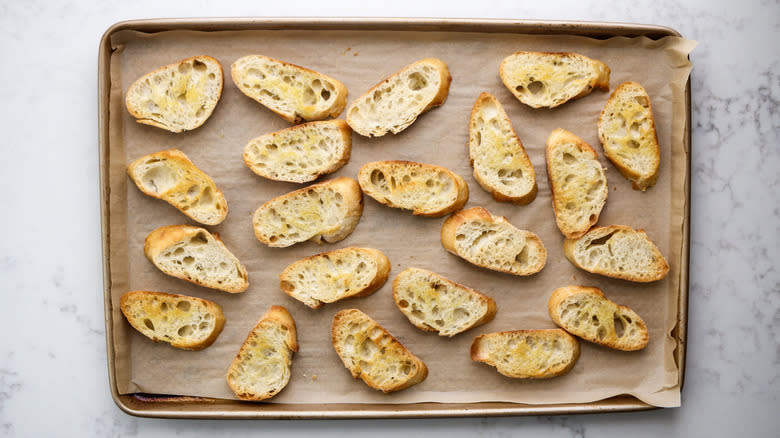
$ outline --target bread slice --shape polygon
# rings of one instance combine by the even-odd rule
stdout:
[[[161,292],[145,291],[131,291],[124,294],[120,300],[120,309],[132,327],[153,341],[169,343],[173,347],[189,350],[200,350],[212,345],[223,329],[225,322],[225,318],[222,309],[217,303],[203,299],[194,297]]]
[[[475,290],[451,281],[433,272],[417,268],[408,268],[400,273],[393,282],[393,297],[397,306],[413,325],[423,330],[436,332],[441,336],[452,336],[488,322],[493,319],[497,311],[496,303],[493,299]]]
[[[440,217],[459,209],[468,201],[469,193],[467,184],[460,176],[443,167],[427,164],[405,161],[378,161],[368,163],[362,166],[359,172],[358,179],[360,186],[364,193],[381,203],[391,207],[411,210],[416,215],[427,217]]]
[[[521,102],[533,108],[547,107],[554,108],[571,100],[585,96],[595,88],[608,90],[610,70],[603,62],[575,53],[532,52],[522,51],[506,57],[500,64],[500,76],[507,89]]]
[[[331,120],[306,123],[261,136],[250,141],[245,147],[243,157],[245,164],[257,175],[274,180],[298,183],[310,182],[324,175],[335,172],[349,161],[351,150],[351,130],[344,120]]]
[[[644,88],[636,82],[625,82],[616,88],[607,102],[601,113],[598,124],[599,137],[605,152],[605,156],[613,163],[623,176],[632,181],[634,189],[644,191],[656,183],[660,161],[660,152],[650,99]]]
[[[456,213],[444,221],[441,231],[441,241],[444,248],[450,252],[478,266],[497,271],[522,276],[531,275],[541,270],[546,262],[546,249],[538,236],[529,231],[517,229],[503,217],[491,215],[487,210],[481,207],[473,207]]]
[[[636,282],[650,282],[659,280],[665,277],[669,270],[667,262],[656,246],[641,229],[637,230],[623,225],[614,225],[605,227],[595,227],[586,234],[577,239],[566,239],[564,243],[564,254],[577,267],[589,272],[615,278]]]
[[[554,213],[559,230],[568,238],[576,238],[581,236],[597,222],[608,196],[608,188],[605,171],[597,158],[595,150],[577,136],[563,129],[555,129],[548,138],[546,145],[546,159],[549,179],[552,192]]]
[[[270,247],[286,247],[309,240],[320,244],[324,241],[333,243],[345,238],[353,231],[361,217],[363,208],[362,193],[357,182],[352,178],[340,177],[303,188],[272,199],[257,209],[253,217],[253,224],[256,238]]]
[[[225,197],[210,177],[194,165],[184,153],[177,149],[173,149],[146,155],[136,160],[129,165],[127,170],[130,177],[139,189],[145,194],[155,198],[164,200],[195,221],[207,225],[217,225],[224,220],[228,212],[228,207]]]
[[[223,87],[223,71],[219,61],[209,56],[202,55],[193,57],[162,67],[143,76],[134,82],[127,91],[125,102],[128,110],[138,123],[154,126],[176,133],[192,130],[202,125],[212,114],[221,96]]]
[[[326,303],[330,303],[351,297],[365,297],[371,295],[386,282],[390,269],[390,262],[382,252],[377,249],[348,247],[308,257],[289,265],[280,275],[280,287],[283,292],[312,308],[317,309]]]
[[[476,337],[471,346],[471,359],[478,362],[482,362],[495,367],[500,374],[508,377],[522,379],[545,379],[559,376],[565,374],[573,368],[579,357],[580,349],[578,340],[561,329],[543,329],[539,330],[518,330],[484,334]]]
[[[228,370],[227,375],[228,384],[237,397],[243,400],[259,401],[273,397],[286,387],[290,379],[293,353],[298,351],[297,334],[295,322],[287,309],[281,306],[271,306],[248,335]]]
[[[339,116],[346,106],[347,89],[341,82],[333,78],[309,69],[261,55],[249,55],[240,58],[233,63],[231,69],[232,79],[241,92],[258,102],[291,123],[319,120]]]
[[[536,178],[533,166],[520,140],[517,136],[509,119],[499,101],[491,93],[483,92],[478,98],[472,109],[469,127],[469,158],[474,170],[473,175],[482,188],[491,193],[494,199],[501,202],[507,201],[522,205],[527,204],[535,199],[537,192]]]
[[[369,316],[357,309],[345,309],[335,315],[332,326],[332,343],[339,357],[354,378],[361,378],[369,387],[387,393],[402,390],[421,382],[427,377],[428,371],[426,365],[380,325]]]
[[[351,103],[346,113],[347,121],[354,131],[361,135],[369,137],[381,137],[389,132],[396,134],[406,129],[423,113],[444,103],[448,95],[451,78],[447,65],[442,60],[434,58],[426,58],[409,65],[383,80]]]
[[[239,261],[225,246],[217,235],[213,235],[203,228],[186,225],[171,225],[158,228],[151,232],[145,239],[144,252],[148,259],[164,273],[206,287],[232,293],[244,292],[248,287],[247,269]]]
[[[602,291],[595,287],[575,286],[567,286],[555,290],[548,301],[548,312],[555,323],[567,331],[585,340],[619,350],[632,351],[643,349],[649,341],[649,333],[644,321],[632,310],[625,306],[618,305],[605,297]]]

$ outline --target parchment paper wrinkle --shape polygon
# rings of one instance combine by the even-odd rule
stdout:
[[[268,307],[275,304],[287,307],[297,323],[300,348],[294,359],[290,385],[271,401],[275,403],[383,403],[507,401],[531,404],[583,403],[628,393],[654,406],[680,406],[679,371],[673,357],[674,342],[670,334],[676,323],[685,199],[685,86],[692,66],[686,57],[696,43],[672,36],[655,41],[644,38],[591,39],[582,37],[486,33],[380,31],[276,31],[191,32],[179,31],[151,34],[123,31],[114,35],[111,68],[110,159],[111,165],[110,244],[116,375],[120,393],[144,392],[234,399],[224,374],[249,331]],[[302,186],[261,179],[246,168],[242,160],[243,147],[253,138],[291,125],[238,91],[229,76],[231,62],[246,54],[262,54],[319,71],[342,81],[349,90],[348,103],[405,65],[426,57],[438,57],[448,64],[453,80],[445,105],[423,115],[405,132],[371,140],[354,134],[351,161],[332,176],[356,177],[360,165],[373,160],[404,159],[445,166],[465,178],[471,191],[467,207],[481,206],[540,236],[548,252],[547,265],[539,274],[525,278],[480,269],[444,251],[438,237],[443,219],[414,218],[410,213],[382,206],[366,196],[363,217],[354,232],[340,243],[321,245],[306,243],[283,249],[268,248],[255,239],[250,217],[263,202]],[[606,170],[610,194],[598,225],[623,224],[644,229],[670,262],[671,271],[663,281],[642,285],[593,275],[575,268],[562,254],[563,237],[555,225],[544,157],[544,141],[554,128],[566,128],[593,146]],[[246,292],[233,295],[204,288],[162,274],[143,255],[145,236],[158,226],[192,222],[168,204],[143,195],[127,178],[124,166],[141,155],[176,147],[216,181],[228,200],[229,213],[222,225],[211,227],[249,270],[250,287]],[[579,362],[568,375],[545,381],[515,381],[469,359],[469,346],[476,335],[495,331],[554,327],[545,306],[554,288],[573,284],[601,287],[607,297],[638,312],[649,325],[651,339],[647,348],[639,352],[620,352],[582,342]],[[124,93],[135,79],[159,67],[200,53],[218,58],[226,72],[223,96],[210,119],[195,131],[177,134],[136,123],[123,106]],[[496,202],[473,179],[467,148],[469,114],[478,95],[485,90],[495,95],[505,108],[534,165],[539,188],[537,199],[525,206]],[[385,396],[351,377],[329,343],[332,318],[340,309],[357,307],[373,317],[427,364],[430,375],[422,384]],[[278,275],[288,264],[310,255],[347,246],[366,246],[382,250],[393,263],[389,281],[369,298],[351,299],[312,310],[279,291]],[[597,135],[597,119],[611,91],[629,79],[641,83],[651,96],[661,150],[659,182],[645,193],[635,191],[604,156]],[[413,266],[429,269],[495,298],[499,310],[494,321],[452,338],[441,338],[413,327],[395,306],[391,294],[391,281],[401,270]],[[597,91],[553,110],[528,108],[515,99],[499,80],[498,67],[503,58],[519,50],[578,52],[605,62],[611,69],[610,92]],[[152,342],[131,329],[118,310],[119,296],[136,288],[185,294],[213,300],[222,305],[228,322],[216,343],[201,352],[188,352]]]

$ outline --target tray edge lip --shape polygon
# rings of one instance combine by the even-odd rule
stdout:
[[[646,403],[634,397],[629,402],[617,407],[599,406],[603,400],[558,410],[557,405],[530,405],[518,404],[518,408],[484,408],[470,409],[464,406],[480,404],[463,402],[464,408],[437,411],[423,410],[395,411],[299,411],[292,415],[286,412],[246,411],[235,415],[198,410],[183,411],[173,410],[146,411],[133,408],[125,401],[129,395],[121,395],[118,391],[113,360],[113,332],[111,298],[109,235],[108,219],[109,215],[107,188],[108,100],[109,82],[105,76],[110,69],[111,37],[119,31],[158,26],[167,26],[176,29],[194,25],[224,26],[229,25],[310,25],[316,22],[322,25],[339,25],[374,26],[378,25],[413,26],[459,25],[510,26],[526,29],[547,26],[557,30],[546,34],[571,34],[576,27],[603,30],[632,30],[641,33],[657,32],[666,37],[683,37],[681,33],[671,27],[648,24],[596,21],[482,18],[402,17],[258,17],[231,17],[153,18],[122,20],[110,25],[101,36],[98,51],[98,140],[101,237],[103,276],[104,314],[108,376],[112,399],[120,410],[131,416],[155,418],[268,419],[339,419],[362,418],[428,418],[529,415],[553,415],[641,411],[663,409]],[[683,256],[686,266],[681,276],[677,321],[683,333],[675,338],[678,344],[679,387],[682,392],[686,368],[687,320],[689,283],[690,241],[691,103],[690,75],[686,87],[686,136],[687,156],[684,219]]]

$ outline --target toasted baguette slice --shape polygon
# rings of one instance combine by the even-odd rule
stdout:
[[[324,241],[333,243],[342,240],[353,231],[361,217],[363,208],[362,193],[357,182],[352,178],[340,177],[300,189],[272,199],[257,209],[253,217],[253,224],[256,238],[270,247],[286,247],[309,240],[320,244]]]
[[[660,161],[660,150],[649,96],[641,85],[635,82],[626,82],[617,87],[607,102],[601,113],[598,124],[599,137],[604,149],[605,155],[617,168],[623,176],[632,181],[634,189],[644,191],[656,183]]]
[[[128,110],[138,123],[150,125],[176,133],[192,130],[202,125],[212,114],[221,96],[223,87],[223,71],[219,61],[209,56],[202,55],[186,59],[160,68],[141,77],[130,86],[126,94],[125,104]]]
[[[484,334],[476,337],[471,346],[471,359],[478,362],[482,362],[495,367],[500,374],[513,378],[526,379],[545,379],[559,376],[565,374],[573,368],[579,357],[580,349],[578,340],[561,329],[543,329],[539,330],[519,330]]]
[[[527,204],[535,199],[537,192],[536,178],[533,166],[505,111],[497,99],[489,93],[483,92],[478,98],[472,109],[469,127],[469,158],[474,170],[473,175],[482,188],[491,193],[494,199],[501,202],[507,201],[522,205]]]
[[[440,217],[459,209],[468,201],[469,194],[468,187],[463,178],[443,167],[420,163],[405,161],[378,161],[368,163],[362,166],[359,172],[358,179],[360,186],[364,193],[381,203],[391,207],[411,210],[416,215],[427,217]]]
[[[250,141],[245,147],[243,157],[245,164],[257,175],[274,180],[298,183],[310,182],[324,175],[335,172],[349,161],[351,150],[351,130],[345,121],[340,120],[311,122],[261,136]]]
[[[531,275],[541,270],[546,262],[546,250],[541,240],[532,232],[518,229],[512,225],[503,217],[491,215],[487,210],[481,207],[473,207],[456,213],[444,221],[441,231],[441,242],[445,249],[475,265],[489,269],[521,276]]]
[[[289,265],[280,275],[280,287],[283,292],[315,309],[326,303],[330,303],[351,297],[365,297],[371,295],[386,282],[390,269],[390,262],[382,252],[377,249],[348,247],[308,257]]]
[[[120,309],[131,326],[147,337],[158,342],[166,342],[174,347],[189,350],[201,350],[211,345],[217,338],[224,327],[225,319],[222,309],[217,303],[199,298],[194,297],[160,292],[144,291],[131,291],[123,295],[120,300]]]
[[[393,297],[397,306],[413,325],[423,330],[436,332],[441,336],[452,336],[488,322],[493,319],[497,311],[496,303],[493,299],[475,290],[451,281],[433,272],[417,268],[408,268],[400,273],[393,282]]]
[[[309,69],[261,55],[249,55],[238,59],[232,64],[231,71],[232,79],[241,92],[258,102],[291,123],[319,120],[339,116],[346,106],[347,89],[340,81]]]
[[[567,331],[585,340],[619,350],[630,351],[639,350],[645,347],[649,340],[648,330],[643,320],[630,308],[616,304],[605,297],[602,291],[597,288],[580,286],[567,286],[555,290],[548,301],[548,312],[555,323]]]
[[[595,88],[608,90],[610,70],[606,64],[576,53],[525,52],[521,51],[507,57],[500,64],[500,76],[504,84],[515,97],[525,104],[534,108],[546,107],[554,108],[571,100],[585,96]]]
[[[228,212],[228,207],[224,196],[210,177],[194,165],[184,153],[176,149],[172,149],[147,155],[136,160],[128,166],[128,173],[130,177],[140,190],[145,194],[155,198],[164,200],[195,221],[207,225],[217,225],[224,220]]]
[[[293,353],[298,351],[297,334],[295,322],[287,309],[281,306],[271,306],[248,335],[228,370],[227,375],[228,384],[237,397],[243,400],[250,400],[255,401],[267,399],[277,394],[286,387],[290,379]]]
[[[206,229],[187,225],[171,225],[157,228],[148,235],[145,240],[144,251],[148,259],[164,273],[206,287],[232,293],[244,292],[248,287],[247,269],[239,261],[225,246],[218,236],[210,234]]]
[[[335,315],[332,326],[332,343],[339,357],[354,378],[361,378],[369,387],[387,393],[401,390],[421,382],[427,377],[428,371],[426,365],[380,325],[369,316],[357,309],[345,309]]]
[[[347,110],[346,115],[347,121],[354,131],[361,135],[369,137],[381,137],[389,132],[396,134],[407,128],[423,113],[444,103],[448,95],[451,78],[447,65],[441,60],[434,58],[427,58],[407,66],[380,82],[354,101]]]
[[[608,188],[605,171],[598,160],[595,150],[577,136],[563,129],[555,129],[548,138],[546,145],[546,159],[550,184],[552,192],[554,213],[559,230],[568,238],[576,238],[581,236],[597,222],[608,196]]]
[[[586,234],[577,239],[566,239],[564,243],[564,254],[577,267],[592,273],[635,282],[650,282],[659,280],[665,277],[669,270],[669,266],[657,247],[647,236],[643,230],[635,230],[631,227],[620,225],[613,225],[606,227],[595,227]]]

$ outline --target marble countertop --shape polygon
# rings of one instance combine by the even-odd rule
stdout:
[[[272,4],[235,1],[207,2],[163,2],[147,0],[120,3],[91,1],[64,2],[4,2],[0,7],[0,55],[5,67],[0,70],[0,124],[3,134],[0,183],[6,190],[0,200],[0,224],[7,234],[0,242],[0,272],[7,311],[0,324],[0,436],[215,436],[254,436],[260,432],[326,436],[363,435],[378,436],[487,436],[540,435],[554,437],[695,436],[777,436],[780,430],[780,275],[775,267],[780,261],[780,147],[779,75],[780,5],[777,1],[724,1],[536,2],[528,6],[514,6],[493,1],[471,3],[397,1],[383,6],[369,2],[298,2]],[[700,43],[691,56],[693,108],[691,251],[687,370],[681,408],[619,414],[411,420],[280,421],[163,420],[131,417],[119,410],[111,399],[107,376],[102,285],[97,146],[97,46],[102,33],[113,23],[127,19],[199,16],[373,16],[507,18],[629,22],[667,26]]]

